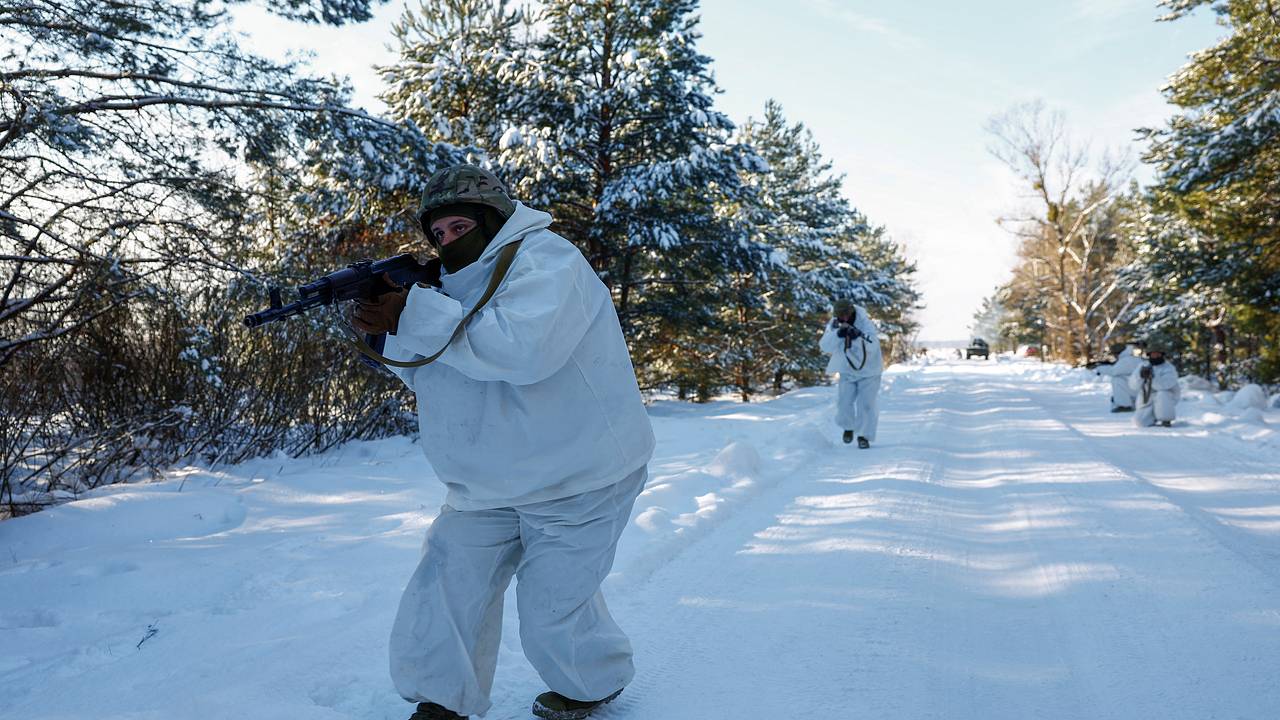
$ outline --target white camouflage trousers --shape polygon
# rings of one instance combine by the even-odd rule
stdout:
[[[634,676],[631,643],[610,615],[599,586],[611,569],[618,539],[629,519],[632,507],[647,478],[646,466],[612,486],[574,496],[510,508],[462,512],[445,505],[427,533],[425,552],[401,599],[390,642],[391,676],[401,696],[413,702],[434,702],[462,715],[478,715],[488,711],[501,633],[504,592],[515,574],[517,605],[524,654],[550,689],[574,700],[599,700],[626,686]]]
[[[1149,403],[1140,405],[1137,409],[1134,420],[1139,427],[1153,426],[1157,421],[1162,422],[1167,421],[1171,422],[1176,419],[1176,408],[1178,399],[1172,391],[1152,391]]]
[[[1129,385],[1129,376],[1119,376],[1111,378],[1111,408],[1122,407],[1134,408],[1134,397]]]
[[[858,436],[864,437],[871,441],[875,441],[878,424],[878,397],[881,381],[880,374],[866,377],[845,379],[843,375],[838,383],[836,422],[843,430],[851,430]]]

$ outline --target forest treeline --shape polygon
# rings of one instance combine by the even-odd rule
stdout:
[[[711,59],[699,53],[695,0],[549,1],[532,12],[485,0],[422,1],[395,24],[396,61],[381,71],[385,114],[356,109],[344,81],[315,77],[301,61],[280,62],[253,55],[240,46],[226,4],[194,0],[27,0],[0,9],[0,408],[0,505],[7,514],[25,512],[105,483],[136,478],[180,462],[225,463],[277,452],[303,455],[349,440],[413,431],[414,398],[386,373],[362,365],[343,341],[343,319],[336,310],[248,331],[241,318],[265,305],[270,285],[296,285],[355,260],[428,250],[410,214],[425,179],[439,167],[463,161],[482,163],[509,182],[517,199],[554,214],[556,230],[577,245],[612,291],[643,388],[697,401],[731,390],[744,398],[821,380],[824,363],[814,339],[835,295],[869,306],[894,352],[907,352],[917,298],[912,265],[885,232],[846,201],[841,182],[808,130],[772,102],[740,126],[715,109]],[[342,24],[367,20],[378,0],[255,0],[272,13],[302,23]]]
[[[1030,202],[1023,213],[1001,220],[1019,239],[1018,259],[1012,278],[987,299],[975,317],[974,332],[1007,347],[1038,345],[1047,357],[1078,363],[1107,356],[1109,344],[1132,339],[1166,350],[1182,370],[1213,379],[1223,388],[1246,382],[1280,383],[1280,5],[1264,0],[1166,0],[1164,21],[1174,22],[1200,8],[1215,13],[1224,33],[1218,44],[1195,53],[1162,89],[1174,112],[1163,127],[1140,129],[1146,147],[1140,161],[1150,164],[1155,180],[1143,188],[1132,181],[1132,163],[1120,156],[1090,153],[1087,143],[1074,142],[1062,116],[1037,103],[1021,105],[991,120],[992,153],[1013,171]]]

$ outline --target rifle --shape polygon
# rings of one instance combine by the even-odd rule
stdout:
[[[332,272],[310,283],[297,287],[298,300],[287,304],[283,304],[280,286],[269,289],[270,305],[267,309],[245,316],[244,321],[246,326],[253,328],[303,313],[315,307],[332,305],[344,301],[361,299],[372,300],[397,289],[383,278],[385,273],[396,285],[403,287],[418,283],[440,286],[440,259],[433,259],[421,265],[412,254],[403,254],[376,261],[365,260],[351,264],[346,268]]]

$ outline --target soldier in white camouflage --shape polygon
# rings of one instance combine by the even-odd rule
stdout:
[[[550,230],[551,216],[512,200],[500,180],[479,167],[464,165],[445,169],[428,180],[417,217],[444,264],[440,288],[417,285],[406,293],[363,304],[354,321],[358,330],[388,334],[384,355],[400,365],[391,368],[418,397],[421,447],[449,495],[427,534],[424,554],[402,597],[390,640],[392,679],[401,696],[418,704],[412,720],[453,720],[487,712],[497,659],[505,591],[514,575],[523,650],[550,690],[535,699],[533,713],[551,720],[581,719],[618,694],[634,675],[630,642],[612,618],[600,591],[635,499],[644,486],[655,441],[610,294],[577,248]]]
[[[843,428],[842,441],[847,444],[857,440],[859,449],[868,449],[876,438],[879,410],[878,399],[883,369],[883,361],[877,327],[868,315],[866,309],[846,299],[836,299],[833,304],[833,317],[826,326],[819,342],[820,348],[830,355],[827,372],[840,375],[837,385],[836,422]]]

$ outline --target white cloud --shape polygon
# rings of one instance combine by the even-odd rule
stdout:
[[[1153,18],[1158,14],[1154,0],[1073,0],[1073,7],[1075,15],[1084,19],[1104,21],[1113,21],[1131,15],[1142,13],[1149,15]]]
[[[809,5],[822,15],[841,22],[855,31],[880,35],[893,46],[899,49],[907,49],[921,45],[922,39],[898,29],[882,19],[860,13],[841,6],[837,0],[808,0]]]

